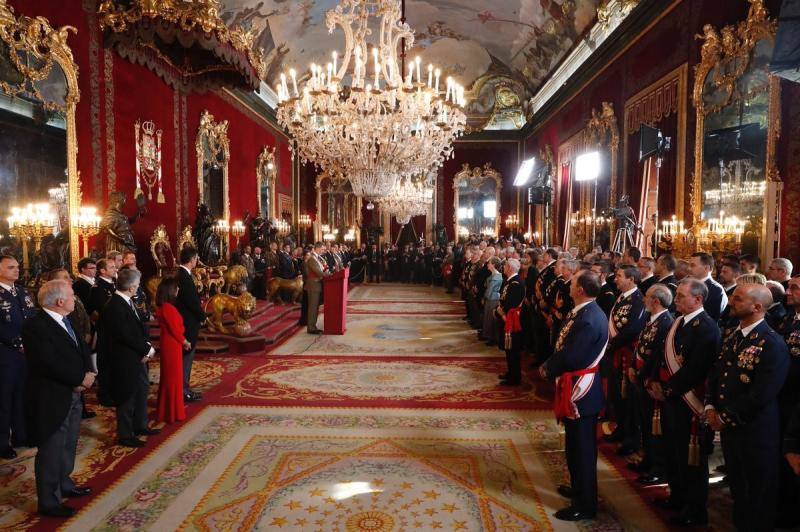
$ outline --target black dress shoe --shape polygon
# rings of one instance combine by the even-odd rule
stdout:
[[[306,331],[309,333],[307,334],[312,334],[319,335],[323,334],[323,331],[318,329],[314,329],[316,330]]]
[[[630,447],[623,445],[617,449],[616,454],[618,456],[628,456],[635,453],[637,451],[636,450]]]
[[[145,442],[134,437],[132,438],[125,438],[119,440],[118,444],[122,446],[134,448],[140,448],[145,446]]]
[[[82,419],[90,419],[96,417],[97,414],[96,413],[91,411],[86,410],[82,412]]]
[[[92,490],[90,487],[76,487],[72,490],[62,494],[66,497],[73,498],[83,497],[90,494]]]
[[[673,526],[685,528],[692,527],[696,527],[705,526],[709,523],[707,517],[686,516],[682,515],[677,515],[670,518],[669,523]]]
[[[65,505],[61,505],[61,506],[53,508],[45,509],[41,509],[37,512],[44,516],[50,517],[63,518],[67,518],[71,517],[77,513],[75,509]]]
[[[562,496],[566,498],[573,498],[575,494],[571,486],[563,485],[559,485],[557,488],[557,492]]]
[[[184,394],[184,401],[189,403],[193,402],[197,402],[201,400],[200,398],[193,394],[187,393],[188,394]]]
[[[637,480],[638,483],[645,486],[649,486],[664,483],[664,480],[660,476],[652,474],[643,474],[638,477]]]
[[[140,436],[149,436],[156,435],[161,433],[161,429],[157,429],[145,428],[147,429],[139,430],[135,431],[135,435]]]
[[[596,515],[595,513],[590,513],[584,512],[572,506],[569,506],[558,511],[553,515],[558,519],[564,521],[579,521],[583,520],[594,519]]]
[[[653,504],[660,508],[673,511],[678,510],[679,506],[668,497],[658,498],[652,500]]]
[[[499,383],[500,386],[507,386],[509,387],[514,386],[518,386],[521,384],[521,380],[511,380],[506,378],[506,379],[501,380]]]
[[[16,451],[12,448],[8,448],[8,449],[1,451],[0,452],[0,458],[7,460],[9,460],[13,459],[17,457],[17,455]]]

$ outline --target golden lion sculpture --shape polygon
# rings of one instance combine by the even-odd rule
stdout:
[[[277,303],[282,291],[288,292],[291,296],[289,302],[300,303],[302,299],[303,289],[303,283],[302,276],[298,276],[293,279],[286,279],[274,277],[269,280],[267,288],[268,290],[268,299],[274,303]]]
[[[250,333],[251,327],[247,320],[251,317],[256,307],[256,300],[253,295],[246,291],[238,296],[234,296],[219,293],[211,297],[207,302],[205,306],[205,310],[207,314],[210,312],[209,323],[211,330],[224,334],[231,334],[237,336],[245,336]],[[223,324],[223,317],[226,313],[230,313],[234,319],[234,324],[231,328],[227,327]]]
[[[227,269],[223,274],[225,293],[230,294],[232,289],[236,290],[241,286],[246,284],[248,276],[246,268],[242,265],[234,265]]]

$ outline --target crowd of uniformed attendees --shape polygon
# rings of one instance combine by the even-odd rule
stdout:
[[[616,454],[629,457],[629,467],[639,473],[637,481],[644,486],[667,484],[669,496],[652,502],[672,511],[672,526],[703,526],[708,520],[709,455],[713,452],[716,433],[721,435],[723,464],[718,467],[733,496],[733,522],[738,530],[768,530],[800,526],[798,490],[800,476],[800,277],[792,277],[793,264],[780,257],[763,266],[756,255],[716,255],[697,253],[682,260],[668,254],[648,258],[633,246],[622,254],[599,250],[580,256],[577,249],[543,248],[511,242],[474,238],[470,243],[456,246],[443,260],[452,267],[443,278],[446,285],[459,287],[465,303],[465,316],[483,341],[506,351],[507,372],[499,377],[501,386],[522,385],[521,354],[526,353],[544,378],[560,377],[556,392],[556,413],[565,421],[571,485],[558,488],[572,502],[555,516],[569,521],[594,517],[596,510],[596,472],[587,471],[586,462],[596,467],[596,417],[614,429],[603,438],[617,444]],[[573,425],[582,418],[595,418],[584,430]],[[599,326],[590,311],[595,305],[602,311]]]

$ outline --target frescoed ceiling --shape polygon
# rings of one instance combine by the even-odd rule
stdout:
[[[600,0],[406,0],[406,19],[415,33],[415,46],[407,55],[412,58],[420,54],[424,65],[433,63],[471,90],[472,99],[468,111],[473,128],[505,129],[521,127],[524,123],[524,104],[596,19],[596,11]],[[303,73],[311,62],[325,63],[334,49],[343,51],[344,37],[340,29],[329,35],[325,22],[325,13],[338,4],[337,0],[222,0],[221,18],[229,25],[241,25],[247,29],[255,28],[258,34],[256,45],[264,49],[268,65],[267,82],[272,85],[279,75],[291,67]]]

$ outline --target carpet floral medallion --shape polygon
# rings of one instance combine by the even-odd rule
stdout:
[[[78,485],[96,485],[98,478],[116,477],[138,450],[116,445],[116,421],[114,409],[97,406],[94,391],[87,393],[87,403],[97,416],[83,421],[77,450],[76,465],[72,477]],[[34,465],[35,449],[24,449],[16,459],[0,463],[0,530],[20,530],[34,527],[42,520],[36,514],[36,491],[34,477]],[[193,388],[200,391],[209,391],[220,383],[225,375],[237,371],[242,365],[242,359],[219,357],[198,357],[193,364],[192,383]],[[158,360],[150,363],[151,380],[158,381]],[[150,387],[150,402],[155,401],[158,388],[156,384]]]
[[[476,341],[475,335],[458,316],[403,316],[370,314],[372,315],[351,315],[347,318],[347,330],[345,335],[308,335],[303,329],[272,351],[271,354],[280,355],[298,354],[322,356],[356,354],[360,355],[385,356],[411,355],[415,356],[500,357],[504,354],[498,349]]]
[[[335,406],[347,401],[386,405],[402,403],[412,400],[420,406],[441,406],[449,408],[529,408],[551,409],[552,386],[537,379],[517,388],[499,387],[497,376],[505,370],[505,361],[489,359],[425,359],[411,358],[387,360],[367,357],[357,360],[352,357],[330,357],[323,359],[312,357],[273,357],[265,364],[254,368],[236,383],[235,391],[224,398],[230,398],[271,402],[290,401],[294,404],[328,405]]]
[[[209,406],[196,417],[67,524],[67,530],[307,530],[311,531],[492,530],[552,530],[563,526],[551,520],[550,514],[565,503],[554,491],[565,475],[560,433],[548,414],[535,412],[415,410],[411,409],[304,409]],[[603,461],[599,470],[602,501],[599,519],[582,530],[664,529],[633,492]]]

